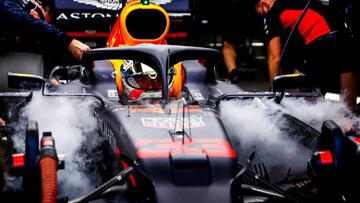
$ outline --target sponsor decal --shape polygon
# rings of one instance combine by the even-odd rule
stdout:
[[[209,157],[218,157],[235,158],[236,156],[235,152],[232,148],[230,144],[227,140],[219,138],[212,138],[196,139],[188,140],[185,143],[173,141],[170,139],[144,139],[138,140],[135,144],[137,151],[137,156],[141,158],[165,158],[169,157],[170,153],[181,154],[200,154],[205,153]]]
[[[100,19],[107,18],[117,18],[119,15],[119,13],[113,13],[105,12],[95,11],[93,12],[63,12],[57,15],[56,20],[70,20],[89,19],[97,19],[102,18]]]
[[[81,9],[78,9],[78,11],[71,12],[67,11],[62,11],[58,10],[58,15],[57,13],[55,19],[58,20],[69,20],[88,19],[111,18],[118,18],[119,16],[119,11],[121,10],[122,6],[122,0],[71,0],[74,2],[87,5],[93,6],[98,9],[91,11],[88,10],[81,12]],[[168,4],[173,2],[173,0],[152,0],[151,2],[161,5]],[[176,17],[189,16],[192,14],[188,13],[169,13],[170,17]],[[76,10],[76,8],[73,9]]]
[[[107,90],[108,99],[113,100],[119,100],[118,94],[117,90]]]
[[[94,6],[98,8],[106,9],[111,10],[120,10],[122,6],[122,0],[74,0],[72,1],[80,3]]]
[[[183,119],[178,117],[176,121],[176,117],[143,117],[145,118],[141,118],[143,126],[147,127],[160,128],[170,129],[174,129],[176,124],[177,129],[178,128],[182,128],[183,126]],[[184,126],[185,128],[189,128],[189,124],[190,122],[190,127],[193,128],[205,127],[205,125],[201,117],[193,116],[190,117],[190,121],[189,123],[189,118],[185,118],[184,122]]]
[[[0,97],[27,97],[32,93],[27,92],[0,92]]]
[[[164,111],[160,104],[159,105],[155,105],[156,104],[152,105],[131,105],[130,107],[131,113],[155,113],[164,114]],[[196,113],[203,113],[203,108],[197,105],[191,105],[190,104],[189,109],[185,109],[185,112]],[[171,113],[171,114],[182,113],[184,109],[180,108],[178,109],[176,105],[172,105],[171,107],[170,105]]]
[[[98,8],[110,10],[119,10],[122,8],[122,4],[123,0],[72,0],[75,2],[94,6]],[[170,3],[174,0],[152,0],[153,3],[161,5],[164,4]]]
[[[189,89],[189,91],[193,98],[197,101],[205,101],[205,99],[201,92],[199,91],[201,90],[193,89]]]
[[[157,91],[152,92],[143,92],[143,95],[142,93],[141,98],[145,98],[144,99],[148,98],[152,99],[150,98],[161,98],[162,94],[161,95],[161,91]]]

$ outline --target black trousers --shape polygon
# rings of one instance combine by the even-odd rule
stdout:
[[[302,72],[312,79],[313,83],[321,88],[332,88],[339,85],[339,77],[341,73],[352,72],[356,72],[360,68],[360,64],[355,60],[356,56],[354,52],[354,44],[351,38],[343,35],[336,31],[334,31],[320,37],[314,41],[306,45],[304,53],[304,66]]]

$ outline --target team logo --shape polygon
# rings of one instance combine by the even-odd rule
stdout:
[[[125,1],[123,0],[73,0],[76,2],[80,3],[94,6],[98,8],[110,10],[120,10],[122,6],[122,1]],[[152,0],[153,3],[161,5],[164,4],[170,3],[174,0]]]
[[[73,0],[76,2],[89,5],[96,6],[94,7],[110,10],[120,10],[122,6],[122,0]]]
[[[160,128],[171,129],[178,128],[182,128],[183,122],[185,127],[185,128],[189,128],[189,123],[191,128],[205,127],[205,125],[203,121],[200,117],[191,116],[190,121],[189,120],[189,118],[185,118],[184,123],[182,119],[183,118],[169,117],[151,117],[141,118],[143,125],[143,126],[147,127]]]

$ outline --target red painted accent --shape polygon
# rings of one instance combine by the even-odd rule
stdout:
[[[107,47],[115,47],[126,44],[121,36],[120,23],[120,18],[118,18],[115,23],[113,28],[109,36],[107,43]]]
[[[137,156],[141,158],[165,158],[170,156],[170,152],[174,153],[197,154],[205,152],[209,157],[218,157],[235,158],[236,156],[235,152],[232,148],[228,141],[223,139],[191,139],[193,140],[186,139],[184,144],[181,142],[172,141],[171,139],[143,139],[138,141],[137,141],[135,145],[138,149]]]
[[[168,33],[166,36],[166,38],[183,38],[187,37],[188,34],[185,32],[180,32],[176,33]]]
[[[139,98],[144,91],[145,90],[141,90],[135,89],[131,91],[129,95],[129,99],[131,100],[135,100]]]
[[[116,150],[116,156],[119,157],[120,157],[120,153],[121,153],[120,149],[117,145]]]
[[[330,151],[321,151],[319,152],[320,158],[321,165],[322,164],[332,164],[333,162],[333,160],[332,155]]]
[[[104,37],[108,38],[109,37],[109,33],[107,32],[96,32],[92,33],[82,32],[66,32],[69,36],[74,37]]]
[[[41,141],[41,146],[53,146],[54,145],[52,137],[43,137]]]
[[[355,137],[354,140],[356,143],[356,144],[360,145],[360,138]]]
[[[331,32],[331,31],[325,19],[318,13],[311,9],[309,9],[300,23],[298,27],[298,30],[301,35],[305,40],[305,44],[308,44],[319,37]],[[281,13],[280,17],[282,25],[284,29],[289,28],[293,28],[298,18],[301,14],[303,10],[285,10],[285,11]]]
[[[136,186],[136,181],[134,175],[130,175],[129,178],[131,183],[135,188]],[[120,162],[124,169],[128,168],[128,165],[124,161],[120,159]],[[120,157],[120,155],[121,151],[119,147],[117,145],[116,150],[116,156],[119,157]]]
[[[24,154],[14,154],[13,156],[12,154],[12,159],[13,167],[23,167],[24,165]]]
[[[130,181],[134,188],[135,186],[136,188],[136,181],[134,175],[130,175],[129,177]],[[127,163],[121,160],[120,161],[124,169],[128,168],[128,165],[126,164]]]

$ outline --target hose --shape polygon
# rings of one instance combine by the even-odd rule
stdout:
[[[57,160],[49,156],[45,156],[47,157],[43,157],[40,161],[41,182],[42,183],[41,190],[42,198],[41,203],[54,203],[56,202],[57,190]]]
[[[41,203],[55,203],[57,195],[57,174],[58,160],[56,151],[55,146],[55,141],[52,136],[50,132],[44,132],[41,141],[40,161],[39,163],[40,167],[41,181]]]

